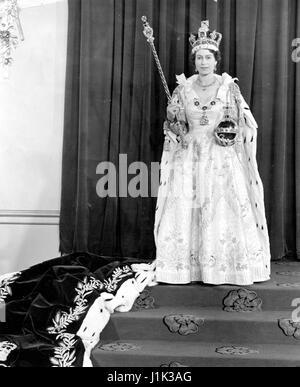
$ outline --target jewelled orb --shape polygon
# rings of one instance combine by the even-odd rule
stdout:
[[[219,145],[227,147],[235,144],[237,139],[238,132],[238,128],[236,123],[232,120],[227,120],[225,119],[219,123],[214,132],[216,140]]]

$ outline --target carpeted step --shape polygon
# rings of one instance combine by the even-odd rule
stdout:
[[[101,334],[101,340],[135,340],[135,339],[172,341],[185,342],[189,344],[193,342],[218,342],[222,343],[235,342],[241,342],[251,344],[282,344],[300,347],[300,341],[293,337],[287,337],[279,326],[279,319],[291,319],[291,314],[285,311],[250,312],[246,313],[227,312],[213,308],[204,308],[183,306],[179,307],[165,307],[126,313],[117,313],[113,314],[110,321]],[[191,316],[193,317],[183,319],[178,315]],[[173,318],[166,318],[166,316],[176,316]],[[171,330],[175,331],[173,334]],[[190,333],[186,335],[183,333]]]
[[[163,365],[167,367],[185,366],[190,367],[244,367],[248,366],[275,367],[300,367],[300,324],[292,320],[292,314],[299,305],[300,275],[300,262],[272,264],[272,276],[270,281],[250,286],[212,286],[201,284],[179,285],[159,285],[145,291],[137,301],[133,311],[126,313],[115,313],[101,334],[101,345],[93,351],[94,366],[127,367],[159,367]],[[282,319],[286,319],[286,325],[280,328],[279,323]],[[300,310],[295,317],[300,318]]]
[[[290,310],[293,300],[299,298],[300,292],[300,287],[291,288],[283,285],[292,285],[282,283],[281,287],[274,283],[267,283],[264,285],[255,285],[242,287],[226,286],[209,286],[201,284],[185,285],[159,285],[149,290],[151,296],[154,300],[156,306],[176,306],[185,305],[207,307],[223,307],[223,300],[228,296],[230,292],[241,289],[246,289],[257,294],[257,297],[262,300],[262,310]]]
[[[160,340],[132,340],[120,341],[114,342],[103,342],[93,352],[92,358],[94,366],[99,367],[198,367],[300,367],[300,346],[270,345],[254,345],[228,344],[213,342],[209,343],[168,341]]]
[[[222,307],[223,301],[230,292],[243,288],[256,293],[258,298],[262,299],[262,308],[265,310],[289,310],[294,299],[299,298],[300,290],[300,262],[281,262],[272,264],[272,275],[269,281],[248,286],[229,286],[231,285],[218,286],[206,285],[201,283],[185,285],[175,285],[161,284],[151,289],[151,296],[154,298],[156,305],[161,306],[192,305],[204,307]]]

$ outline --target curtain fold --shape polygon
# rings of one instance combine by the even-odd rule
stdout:
[[[300,35],[300,8],[298,0],[110,0],[69,0],[69,27],[63,159],[60,241],[61,253],[83,251],[109,256],[128,256],[144,259],[156,257],[153,232],[156,198],[151,190],[156,191],[155,168],[151,163],[160,161],[163,141],[162,125],[165,117],[166,97],[148,45],[142,31],[141,16],[146,15],[154,29],[155,43],[170,90],[176,87],[175,74],[193,75],[194,68],[189,58],[189,33],[197,31],[201,20],[210,19],[211,27],[223,33],[221,73],[225,71],[238,78],[240,87],[259,124],[257,159],[265,190],[265,203],[270,235],[272,258],[277,259],[287,256],[296,257],[300,247],[300,173],[297,167],[300,163],[300,114],[297,108],[300,102],[300,61],[292,61],[292,41]],[[140,174],[148,184],[148,197],[127,197],[127,185]],[[115,182],[116,197],[99,197],[99,180],[107,175],[110,167],[110,176]],[[135,162],[142,162],[147,168],[146,172],[136,167]]]
[[[297,50],[297,62],[293,66],[294,77],[293,80],[293,92],[292,107],[295,113],[294,120],[294,127],[295,129],[293,138],[294,140],[294,144],[293,151],[295,155],[295,162],[293,171],[290,175],[290,179],[295,183],[295,214],[290,215],[293,220],[295,225],[295,230],[296,250],[298,259],[300,259],[300,189],[300,151],[299,153],[300,145],[300,108],[299,110],[300,102],[300,30],[300,1],[294,0],[294,6],[292,12],[294,19],[292,23],[293,38],[298,40]],[[293,46],[293,51],[297,48]]]

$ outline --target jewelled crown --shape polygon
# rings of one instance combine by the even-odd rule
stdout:
[[[200,49],[207,49],[215,51],[219,51],[219,47],[222,39],[222,34],[216,31],[210,32],[209,27],[209,21],[207,20],[201,22],[201,28],[200,26],[198,33],[198,37],[191,33],[189,40],[192,47],[192,53],[196,52]]]

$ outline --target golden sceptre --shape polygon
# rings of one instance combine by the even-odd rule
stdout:
[[[153,30],[149,24],[146,15],[141,18],[144,28],[143,32],[152,50],[153,55],[158,69],[161,80],[169,103],[171,103],[172,99],[167,83],[165,76],[162,69],[161,65],[154,43],[155,39],[153,35]],[[181,123],[178,117],[176,116],[175,122],[170,124],[165,125],[164,127],[166,131],[170,130],[178,136],[183,147],[187,149],[187,144],[185,139],[186,129],[185,124]]]

